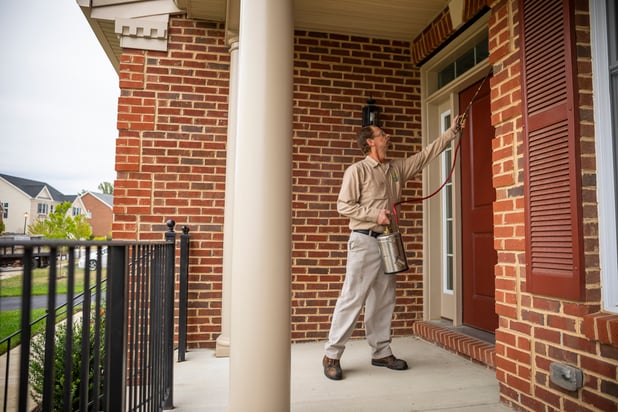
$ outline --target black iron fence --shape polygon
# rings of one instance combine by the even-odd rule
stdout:
[[[0,253],[6,245],[11,250],[12,258],[21,258],[21,297],[16,311],[21,314],[19,329],[0,341],[0,347],[7,346],[3,364],[3,411],[12,410],[27,412],[34,410],[111,411],[161,410],[173,408],[174,312],[178,308],[178,360],[184,360],[186,341],[186,279],[188,271],[189,234],[185,226],[180,237],[180,256],[177,262],[174,222],[170,220],[164,242],[91,242],[40,240],[0,241]],[[35,255],[42,249],[47,250],[49,263],[46,269],[35,269]],[[46,290],[45,296],[36,296],[41,273]],[[179,285],[177,303],[174,285]],[[176,283],[176,269],[178,265],[180,272]],[[42,314],[35,314],[38,308],[44,309]]]

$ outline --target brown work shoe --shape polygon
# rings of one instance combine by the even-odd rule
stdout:
[[[371,364],[375,366],[387,367],[387,368],[395,370],[405,370],[409,368],[406,361],[401,359],[397,359],[395,356],[391,355],[390,356],[378,359],[372,359]]]
[[[323,361],[324,373],[327,378],[334,380],[342,380],[342,370],[340,366],[340,361],[337,359],[331,359],[324,355]]]

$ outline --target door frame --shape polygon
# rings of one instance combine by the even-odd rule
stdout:
[[[462,326],[462,300],[461,224],[460,161],[458,157],[452,180],[453,186],[452,206],[453,210],[454,267],[452,312],[449,317],[443,316],[443,291],[442,276],[444,268],[443,261],[442,192],[423,202],[423,320],[439,320],[446,317],[451,320],[454,326]],[[450,110],[452,116],[466,109],[458,107],[458,93],[483,79],[490,68],[487,58],[437,91],[437,73],[449,62],[469,49],[485,35],[488,29],[489,12],[487,13],[441,50],[421,67],[421,103],[423,147],[440,135],[440,120],[445,110]],[[444,166],[441,159],[431,163],[423,174],[423,193],[430,193],[441,185],[443,181],[441,171]],[[452,305],[445,305],[448,309]]]

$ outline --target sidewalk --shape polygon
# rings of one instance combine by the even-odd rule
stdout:
[[[14,297],[0,297],[0,311],[17,310],[21,309],[22,305],[22,296],[16,296]],[[31,298],[31,309],[47,309],[48,296],[46,295],[32,295]],[[57,294],[56,297],[56,307],[63,305],[67,302],[67,294]]]
[[[333,411],[338,412],[410,412],[423,411],[504,412],[512,410],[499,403],[499,390],[494,371],[415,337],[395,338],[392,345],[395,355],[408,361],[410,369],[406,371],[397,371],[371,366],[369,349],[365,340],[354,340],[349,343],[341,362],[344,373],[343,381],[331,381],[324,376],[321,364],[323,353],[323,342],[292,344],[291,412]],[[225,412],[229,394],[229,358],[215,358],[213,350],[200,349],[187,352],[185,362],[175,363],[174,378],[174,410],[180,412]]]

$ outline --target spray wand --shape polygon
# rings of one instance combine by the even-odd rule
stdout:
[[[451,178],[455,168],[458,152],[460,151],[461,143],[461,139],[459,139],[455,149],[453,161],[448,175],[444,181],[435,191],[428,195],[418,198],[405,199],[395,203],[392,205],[393,214],[396,220],[396,224],[398,224],[397,206],[398,206],[404,203],[419,202],[430,198],[438,194]],[[483,79],[472,98],[470,100],[464,112],[457,120],[458,129],[462,130],[472,105],[488,77],[492,74],[493,70],[490,70]]]

